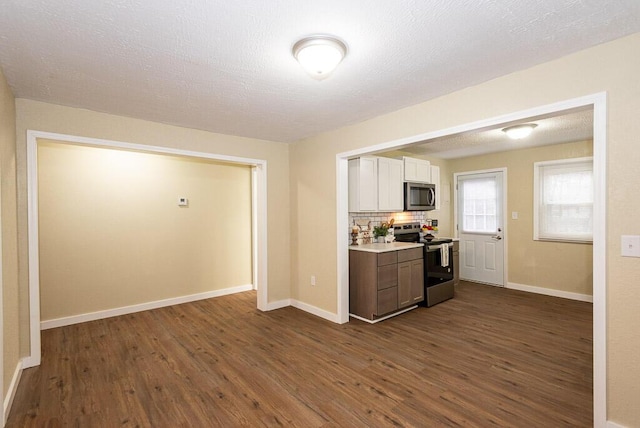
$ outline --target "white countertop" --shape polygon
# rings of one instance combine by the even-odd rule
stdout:
[[[378,243],[359,245],[353,245],[349,247],[350,250],[359,251],[379,253],[402,250],[422,247],[425,245],[422,243],[391,242],[393,243]]]

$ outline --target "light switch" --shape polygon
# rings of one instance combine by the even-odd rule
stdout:
[[[622,249],[622,256],[631,257],[640,257],[640,235],[623,235],[621,241]]]
[[[516,211],[512,212],[512,219],[517,220],[518,218],[518,212],[514,212]]]

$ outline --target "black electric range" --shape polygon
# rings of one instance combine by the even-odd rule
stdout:
[[[453,247],[452,240],[448,238],[421,238],[420,233],[421,227],[420,223],[406,223],[394,225],[394,234],[397,242],[415,242],[424,244],[423,250],[424,258],[424,275],[425,299],[422,305],[429,307],[454,297],[453,258]]]

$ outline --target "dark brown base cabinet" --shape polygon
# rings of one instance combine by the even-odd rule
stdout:
[[[350,313],[369,320],[373,320],[388,315],[416,304],[424,300],[424,282],[423,249],[420,247],[407,249],[376,253],[351,249],[349,253],[350,273],[349,279],[350,295]]]

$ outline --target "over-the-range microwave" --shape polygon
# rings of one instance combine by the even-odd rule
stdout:
[[[404,182],[404,211],[425,211],[434,210],[436,207],[436,201],[435,184],[422,183],[408,182]]]

